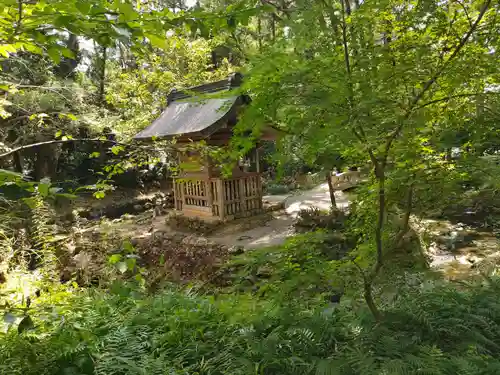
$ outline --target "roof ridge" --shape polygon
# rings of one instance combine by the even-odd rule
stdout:
[[[207,83],[200,85],[183,89],[183,90],[172,89],[167,97],[167,105],[177,100],[184,99],[196,96],[196,94],[203,94],[227,90],[228,91],[241,85],[243,77],[242,73],[236,72],[229,75],[227,79]]]

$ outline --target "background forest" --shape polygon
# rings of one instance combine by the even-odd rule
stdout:
[[[493,0],[197,0],[0,0],[0,357],[0,374],[131,375],[148,374],[290,374],[431,375],[500,374],[500,282],[498,278],[500,225],[500,63],[500,4]],[[298,176],[308,172],[323,177],[356,165],[363,171],[364,181],[347,193],[349,209],[340,209],[330,185],[331,211],[302,210],[294,223],[297,232],[280,245],[249,250],[210,245],[203,236],[210,230],[193,220],[176,224],[197,234],[195,239],[154,231],[154,223],[169,209],[168,180],[180,168],[168,142],[139,143],[131,139],[164,111],[170,90],[226,79],[233,72],[243,72],[243,91],[253,102],[242,112],[230,142],[218,154],[220,164],[235,163],[256,146],[265,125],[271,125],[284,135],[277,143],[263,146],[266,192],[284,194],[301,186]],[[113,224],[141,210],[150,216],[137,216],[138,226],[118,230]],[[445,271],[435,266],[445,253],[456,267]],[[145,206],[125,199],[140,194],[148,197]],[[149,235],[147,242],[134,232],[139,227]],[[103,214],[102,205],[110,200],[112,209]]]

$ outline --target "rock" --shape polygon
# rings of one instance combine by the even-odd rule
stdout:
[[[183,238],[181,242],[184,244],[200,246],[204,246],[208,245],[208,241],[207,239],[203,237],[191,236],[187,236]]]
[[[272,276],[272,269],[268,267],[264,266],[260,267],[259,267],[256,273],[256,276],[262,278],[268,278]]]
[[[91,255],[87,253],[84,250],[73,257],[73,259],[77,267],[78,268],[83,269],[88,268],[89,265],[91,261]]]
[[[237,238],[238,241],[249,240],[247,239],[252,239],[252,237],[247,235],[242,235],[244,236],[239,236],[241,237]]]
[[[238,255],[243,254],[245,250],[243,246],[232,246],[227,250],[228,252],[229,253],[233,255]]]

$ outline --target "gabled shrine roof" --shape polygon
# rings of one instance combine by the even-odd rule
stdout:
[[[154,137],[160,138],[187,137],[204,137],[208,136],[223,126],[234,111],[233,110],[236,106],[242,103],[242,96],[233,95],[229,96],[226,94],[219,96],[209,94],[229,92],[240,85],[242,77],[240,73],[235,73],[227,79],[194,87],[181,91],[173,90],[168,96],[167,103],[167,107],[157,119],[148,127],[137,134],[134,138],[138,140],[145,139],[150,139]]]

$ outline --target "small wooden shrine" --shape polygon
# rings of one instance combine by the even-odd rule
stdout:
[[[258,147],[253,150],[242,163],[234,167],[230,177],[223,176],[222,171],[210,159],[189,147],[203,140],[210,146],[223,146],[229,142],[241,111],[250,101],[248,96],[234,93],[242,80],[242,74],[235,73],[225,80],[214,82],[180,91],[172,90],[167,99],[167,107],[160,116],[147,128],[136,135],[135,140],[168,139],[175,139],[180,164],[196,162],[196,167],[182,170],[174,179],[174,190],[175,208],[185,215],[210,220],[228,220],[262,213],[262,186]],[[269,126],[262,134],[261,140],[274,140],[279,133]]]

